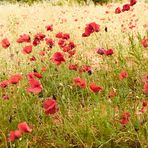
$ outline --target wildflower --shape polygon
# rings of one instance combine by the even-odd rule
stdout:
[[[12,142],[15,141],[15,140],[20,138],[21,136],[21,131],[20,130],[16,130],[14,131],[10,131],[8,139],[8,141]]]
[[[32,130],[28,125],[26,122],[22,122],[18,124],[18,128],[21,132],[22,133],[28,133],[32,132]]]
[[[3,48],[8,48],[10,45],[10,43],[8,39],[6,38],[2,40],[1,43]]]
[[[29,35],[25,34],[21,35],[20,36],[17,40],[17,43],[20,43],[27,42],[27,43],[31,41],[31,39]]]
[[[49,98],[47,99],[43,102],[43,106],[44,110],[47,115],[54,114],[60,109],[58,108],[56,100],[52,99],[53,98]]]
[[[96,83],[91,83],[90,86],[91,92],[92,90],[95,94],[96,93],[102,90],[102,87],[95,84]]]
[[[90,36],[93,32],[99,32],[100,30],[100,25],[99,25],[94,22],[87,24],[85,28],[85,32],[82,34],[82,37],[86,37]]]
[[[53,25],[48,25],[45,27],[47,31],[53,31]]]
[[[145,83],[143,89],[144,93],[148,93],[148,83]]]
[[[137,0],[130,0],[130,6],[132,6],[136,4],[137,2]]]
[[[23,54],[30,54],[32,51],[32,45],[28,45],[30,46],[25,46],[22,51]]]
[[[84,80],[79,77],[75,78],[73,80],[76,85],[82,88],[85,88],[86,87],[86,83],[85,80]]]
[[[148,48],[148,38],[144,38],[141,42],[144,48]]]
[[[128,73],[125,71],[121,71],[119,75],[119,79],[122,80],[123,80],[123,79],[128,77]]]
[[[70,64],[69,66],[69,70],[72,70],[77,71],[78,67],[78,65],[76,64]]]
[[[30,85],[27,89],[28,92],[33,92],[31,93],[37,94],[41,92],[42,90],[43,89],[41,84],[39,80],[36,80],[33,78],[29,80],[29,85]]]
[[[0,87],[2,88],[6,88],[9,84],[9,80],[5,80],[1,82],[0,83]]]
[[[121,11],[120,7],[117,7],[115,10],[115,14],[117,14],[121,13]]]
[[[15,84],[20,83],[18,82],[22,79],[22,75],[20,74],[14,74],[16,75],[12,75],[9,80],[10,84]]]
[[[122,10],[122,12],[130,10],[130,4],[124,4]]]
[[[54,54],[51,59],[53,63],[57,64],[58,65],[59,65],[63,62],[65,62],[64,56],[61,52],[58,52],[54,53]]]

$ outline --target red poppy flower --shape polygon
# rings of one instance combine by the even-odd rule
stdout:
[[[76,54],[76,50],[70,50],[69,52],[68,50],[69,58]]]
[[[56,34],[56,38],[62,38],[63,37],[63,33],[61,32],[60,32]]]
[[[51,48],[55,45],[54,41],[50,38],[46,38],[45,40],[47,45]]]
[[[144,83],[147,82],[148,82],[148,75],[145,75],[142,80]]]
[[[41,43],[39,42],[42,41],[43,41],[45,37],[45,35],[44,34],[40,32],[41,33],[37,33],[34,37],[33,45],[36,46]]]
[[[141,42],[144,48],[148,48],[148,38],[144,38]]]
[[[58,65],[59,65],[63,62],[65,62],[64,56],[61,52],[58,52],[54,53],[54,54],[51,59],[53,63],[57,64]]]
[[[45,27],[47,31],[53,31],[53,25],[48,25]]]
[[[8,39],[6,38],[2,40],[1,43],[3,48],[8,48],[10,45],[10,43]]]
[[[22,79],[22,75],[20,74],[14,74],[16,75],[12,75],[9,80],[10,84],[15,84],[20,83],[18,82]]]
[[[120,120],[120,123],[123,125],[127,125],[129,123],[130,113],[128,112],[124,112],[124,114],[123,112]]]
[[[21,36],[17,39],[17,43],[30,42],[31,40],[30,36],[26,34],[22,34],[24,35],[19,35]]]
[[[85,72],[87,72],[91,70],[91,66],[87,65],[82,65],[79,70],[80,73]]]
[[[1,82],[0,83],[0,87],[2,88],[6,88],[9,84],[9,80],[5,80]]]
[[[23,133],[28,133],[32,132],[32,130],[28,125],[26,122],[22,122],[18,124],[18,129]]]
[[[40,79],[41,77],[42,79],[42,75],[40,73],[36,72],[31,72],[28,74],[27,75],[28,80],[29,80],[35,77]]]
[[[53,98],[50,98],[46,99],[43,103],[43,107],[46,114],[48,115],[56,113],[59,109],[57,105],[57,104],[56,100],[52,99]]]
[[[62,35],[62,39],[68,40],[69,38],[70,40],[70,35],[67,33],[66,33]]]
[[[137,0],[130,0],[130,6],[132,6],[136,4],[137,2]]]
[[[70,41],[72,42],[69,42],[68,46],[72,49],[73,49],[77,46],[73,43],[75,42]]]
[[[107,49],[109,50],[104,50],[105,55],[107,55],[108,56],[113,54],[113,49]]]
[[[124,4],[122,10],[122,12],[130,10],[130,4]]]
[[[105,55],[105,49],[103,48],[97,48],[96,50],[97,54],[103,55],[104,53]]]
[[[30,54],[32,51],[32,45],[28,45],[30,46],[25,46],[22,51],[23,54]]]
[[[96,93],[102,90],[102,87],[99,86],[94,83],[91,83],[90,85],[90,89],[95,93]]]
[[[142,113],[146,112],[146,107],[142,107],[140,110],[141,114]]]
[[[78,65],[76,64],[70,64],[69,66],[69,70],[72,70],[77,71],[78,67]]]
[[[47,69],[44,65],[41,70],[42,72],[46,72],[47,70]]]
[[[148,101],[143,101],[142,106],[145,107],[148,105]]]
[[[125,71],[121,71],[119,75],[119,79],[121,80],[128,77],[128,73]]]
[[[144,87],[143,89],[144,93],[148,93],[148,83],[146,83],[145,82]]]
[[[121,13],[121,11],[120,7],[117,7],[115,10],[116,15],[117,14]]]
[[[16,140],[14,139],[17,139],[21,137],[21,131],[20,130],[16,130],[14,131],[10,131],[8,139],[8,141],[12,142]]]
[[[37,94],[41,92],[43,88],[39,80],[36,80],[33,78],[29,80],[29,86],[30,84],[29,88],[27,88],[28,93],[29,92],[33,92],[31,93]]]
[[[46,52],[43,50],[42,49],[39,53],[40,56],[45,56]]]
[[[61,47],[59,48],[62,48],[66,46],[65,40],[61,39],[58,41],[58,45]]]
[[[4,95],[2,96],[3,100],[9,100],[9,96],[8,95]]]
[[[30,59],[30,61],[36,61],[35,55],[34,57],[33,55]]]
[[[73,79],[75,84],[80,87],[83,88],[87,87],[86,86],[86,84],[85,80],[84,80],[79,77]]]
[[[94,22],[87,24],[85,28],[85,31],[82,35],[82,37],[87,37],[91,35],[89,34],[92,34],[94,32],[99,32],[100,30],[100,25],[99,25]]]

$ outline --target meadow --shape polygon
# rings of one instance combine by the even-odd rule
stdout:
[[[128,2],[122,3],[113,3],[101,6],[100,5],[80,6],[53,6],[47,3],[39,3],[31,6],[19,4],[1,4],[0,7],[0,103],[0,148],[85,148],[148,148],[148,141],[148,63],[148,4],[140,1],[136,2],[132,4]]]

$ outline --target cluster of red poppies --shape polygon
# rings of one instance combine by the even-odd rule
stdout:
[[[118,7],[115,9],[115,13],[118,14],[125,11],[129,11],[131,6],[135,5],[137,2],[137,0],[130,0],[130,3],[128,4],[124,4],[122,8],[122,11],[120,7]]]
[[[32,130],[28,125],[26,122],[22,122],[18,124],[18,129],[14,131],[10,131],[8,139],[8,141],[12,142],[16,140],[17,139],[18,139],[23,135],[21,134],[27,133],[31,133],[32,131]]]
[[[61,50],[56,52],[51,56],[50,61],[55,64],[57,65],[61,65],[62,63],[66,62],[66,58],[70,58],[76,54],[76,44],[72,41],[69,33],[58,32],[55,36],[55,40],[51,38],[46,37],[46,35],[40,32],[36,34],[35,34],[32,41],[30,35],[26,34],[24,34],[20,35],[18,39],[16,41],[18,44],[27,43],[27,45],[23,47],[22,52],[24,54],[30,55],[35,47],[45,41],[46,46],[47,50],[41,50],[39,53],[40,56],[44,57],[47,53],[50,50],[57,44]],[[42,73],[36,72],[31,72],[27,74],[28,87],[27,85],[27,93],[32,93],[37,95],[43,91],[43,86],[40,80],[40,79],[44,78],[43,77]],[[50,115],[54,114],[59,111],[59,109],[57,101],[53,98],[48,98],[43,101],[42,107],[46,115]],[[33,130],[28,126],[27,122],[23,122],[18,124],[18,130],[12,131],[10,132],[9,137],[9,141],[13,141],[21,137],[23,133],[30,132]],[[1,81],[0,84],[0,88],[4,89],[8,87],[10,85],[16,85],[21,81],[23,77],[22,74],[13,74],[9,79]],[[89,74],[93,73],[92,72],[92,67],[88,65],[79,65],[74,63],[70,63],[68,66],[69,71],[70,70],[77,71],[79,75],[80,74],[84,73],[82,72],[86,72]],[[87,24],[82,35],[82,37],[89,37],[91,34],[96,33],[100,31],[100,25],[94,22],[90,22],[92,23]],[[83,89],[87,87],[87,83],[86,80],[85,80],[80,77],[74,77],[73,80],[74,85],[79,88],[83,88]],[[110,56],[114,54],[114,50],[112,48],[106,49],[102,48],[99,48],[95,49],[97,54],[101,56],[105,55],[106,56]],[[121,11],[120,7],[116,8],[115,13],[119,13],[130,10],[130,7],[136,4],[138,2],[135,0],[130,0],[130,4],[125,4],[122,9]],[[88,85],[91,92],[95,93],[99,93],[99,92],[104,90],[103,87],[93,82]],[[130,113],[128,112],[124,112],[121,116],[120,120],[117,121],[123,125],[125,125],[129,123],[130,119]],[[128,72],[124,70],[123,70],[119,73],[118,78],[121,80],[128,78]],[[6,49],[10,46],[10,41],[6,38],[4,38],[1,42],[2,47]],[[143,89],[144,93],[148,93],[148,81],[146,77],[144,80],[144,84]],[[144,48],[148,48],[148,38],[143,38],[145,39],[142,39],[141,43]],[[144,101],[141,110],[140,108],[140,112],[145,112],[147,105],[147,101]],[[47,32],[48,31],[53,31],[53,25],[49,25],[45,27]],[[3,99],[8,100],[10,96],[7,96],[6,91],[2,91],[4,92],[3,97]],[[30,58],[29,56],[30,61],[36,61],[36,58],[33,54]],[[111,91],[109,95],[109,96],[113,96],[112,97],[116,95],[115,91]],[[42,67],[42,72],[46,72],[47,67]],[[42,57],[42,61],[44,60]]]

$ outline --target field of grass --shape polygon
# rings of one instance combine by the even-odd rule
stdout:
[[[148,4],[138,2],[128,10],[115,15],[115,9],[122,6],[124,4],[109,4],[105,6],[60,6],[51,6],[46,3],[38,4],[32,6],[14,5],[0,5],[0,89],[0,148],[60,148],[134,148],[148,148],[148,112],[147,108],[148,104],[148,10]],[[81,35],[85,32],[87,38]]]

